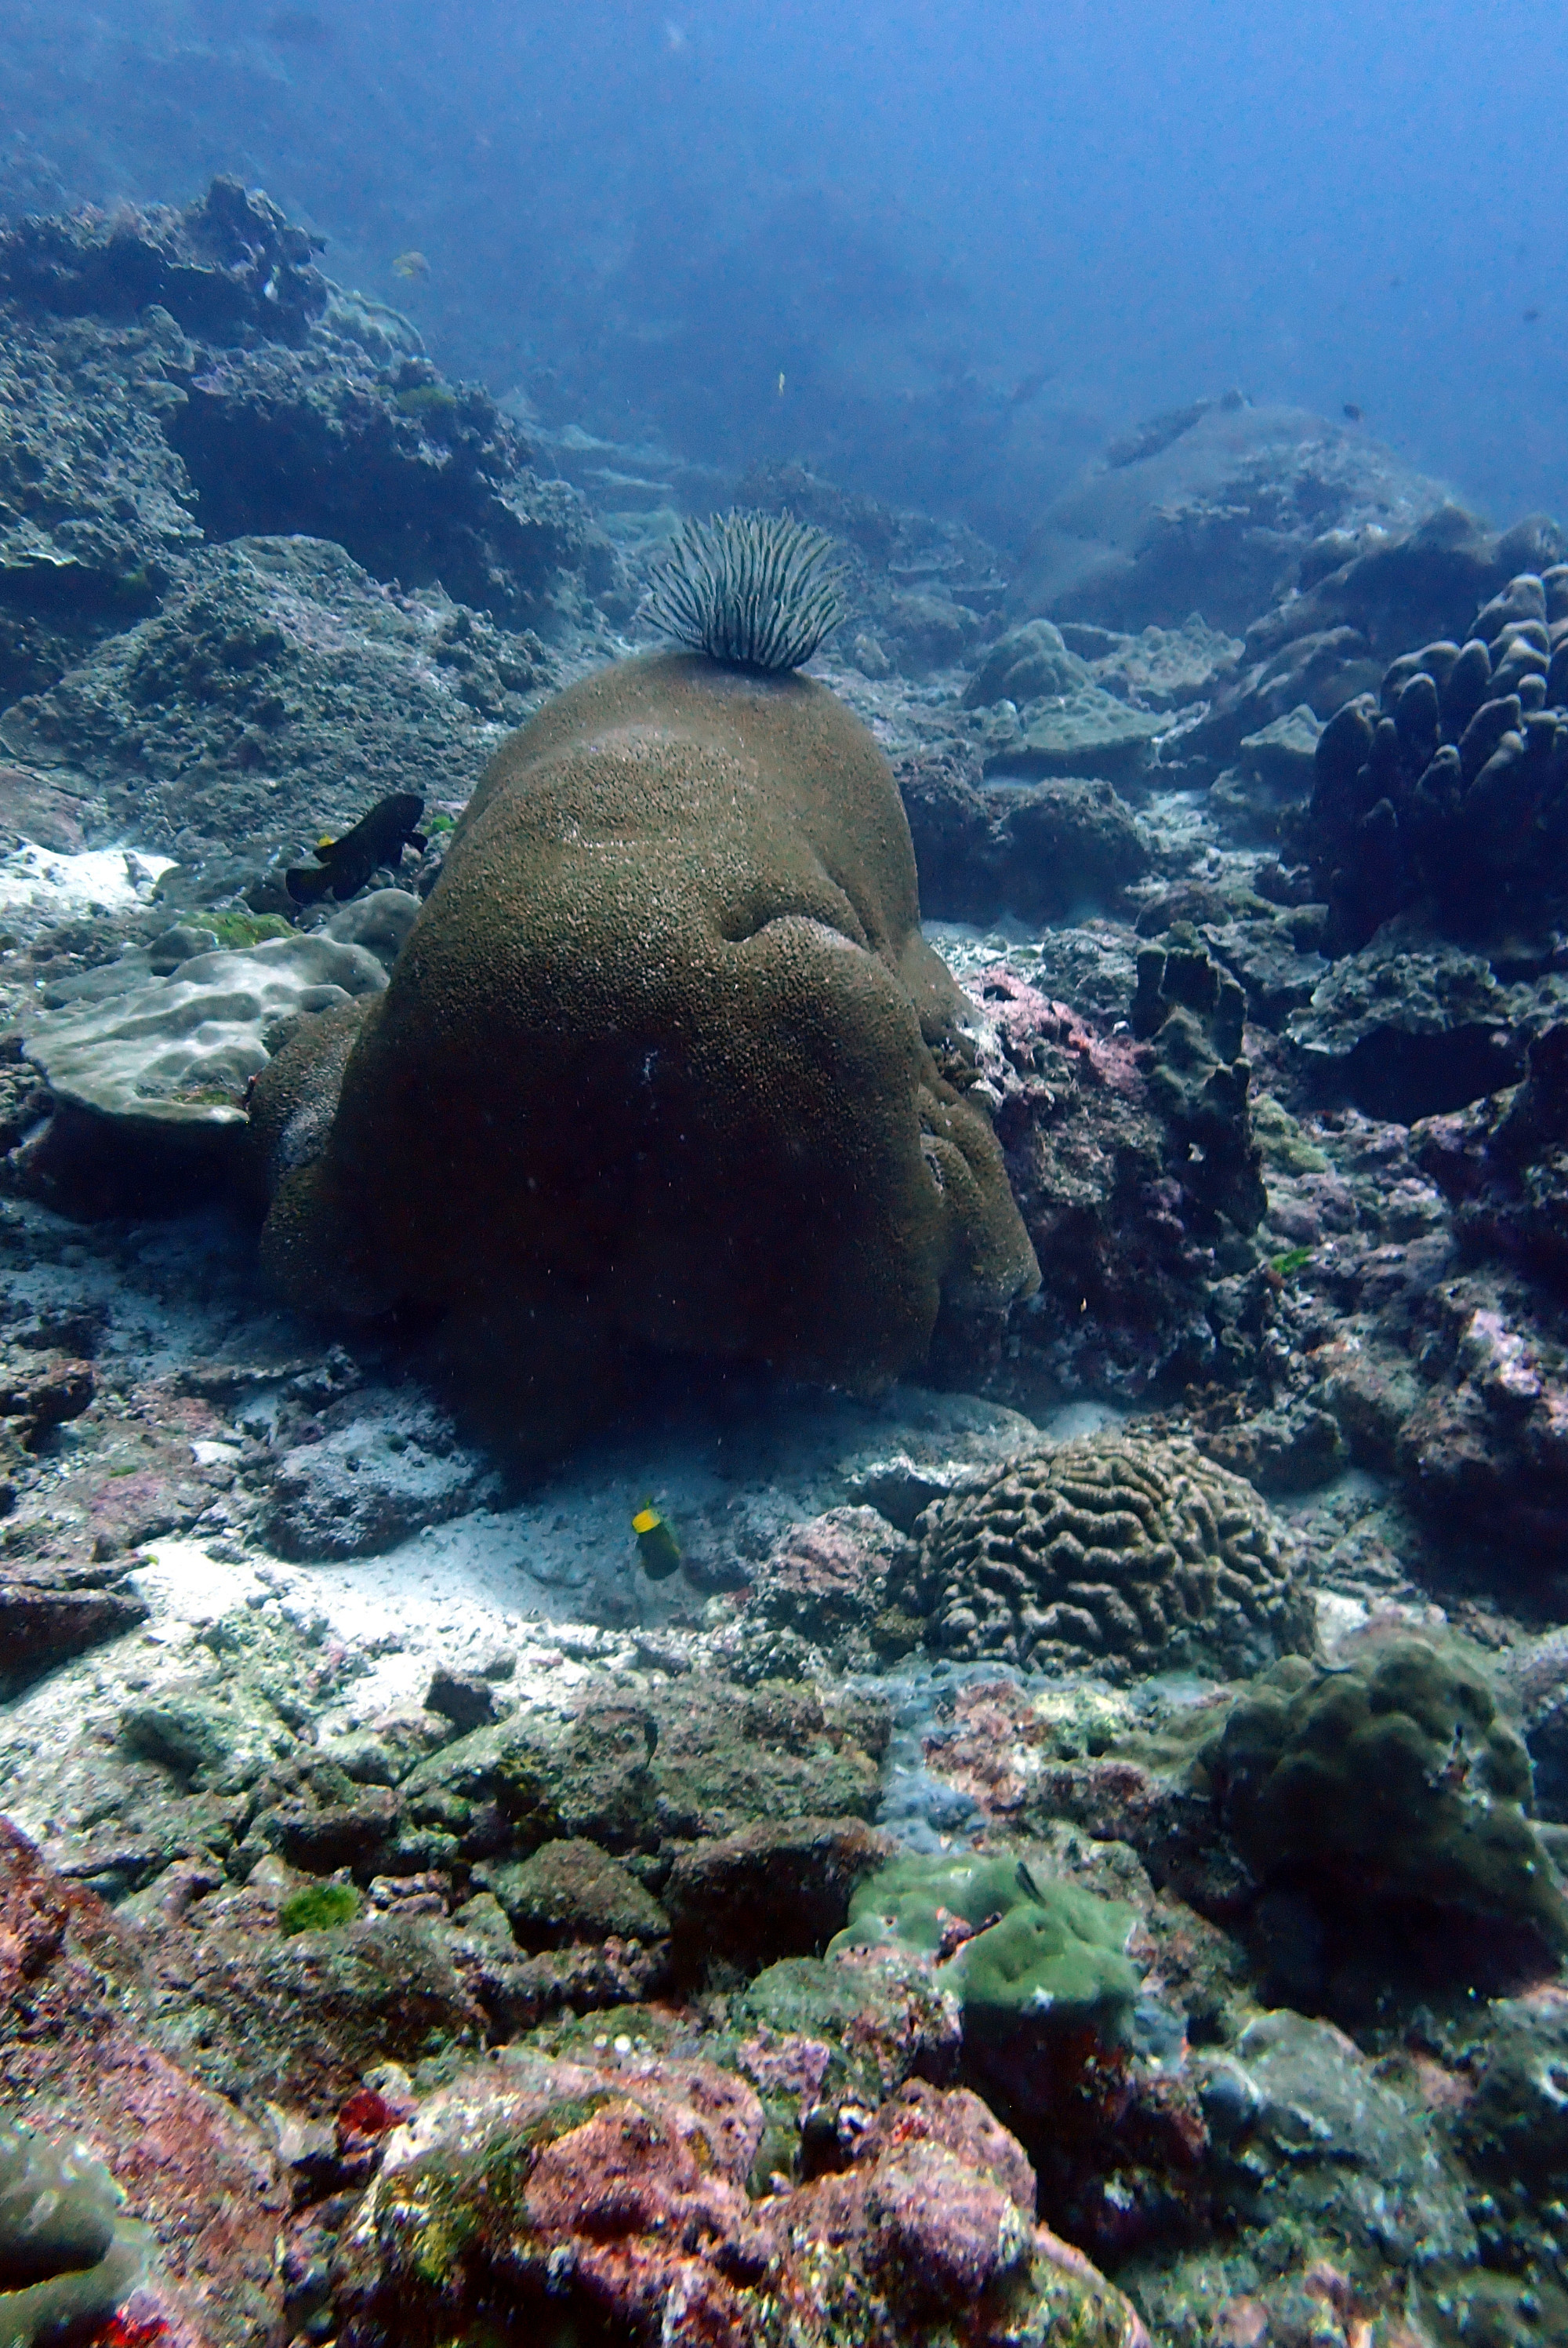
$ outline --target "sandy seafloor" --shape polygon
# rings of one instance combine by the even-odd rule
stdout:
[[[228,1500],[218,1498],[211,1525],[149,1540],[127,1583],[149,1608],[142,1625],[59,1666],[0,1705],[0,1803],[49,1850],[67,1855],[93,1825],[93,1782],[127,1704],[153,1702],[161,1688],[222,1682],[227,1626],[243,1625],[328,1673],[317,1675],[294,1726],[325,1743],[422,1703],[436,1670],[491,1673],[506,1704],[559,1699],[588,1676],[607,1671],[658,1680],[688,1670],[734,1610],[726,1596],[790,1526],[845,1504],[889,1505],[904,1524],[956,1474],[1038,1441],[1059,1442],[1117,1424],[1123,1414],[1099,1399],[1060,1402],[1030,1417],[991,1400],[902,1385],[875,1402],[807,1391],[743,1397],[733,1410],[701,1406],[619,1439],[597,1439],[521,1497],[429,1523],[381,1552],[331,1563],[282,1559]],[[114,1379],[179,1380],[188,1365],[220,1360],[253,1367],[222,1436],[191,1442],[197,1465],[238,1461],[243,1437],[266,1443],[276,1429],[280,1394],[302,1362],[330,1354],[334,1331],[299,1323],[272,1303],[255,1273],[253,1230],[218,1207],[142,1223],[79,1224],[29,1200],[5,1209],[26,1268],[8,1297],[38,1312],[105,1308]],[[1325,1650],[1375,1609],[1436,1623],[1444,1614],[1390,1568],[1401,1513],[1378,1478],[1355,1468],[1277,1511],[1302,1560],[1323,1573],[1317,1601]],[[0,862],[0,897],[15,927],[144,902],[161,860],[117,850],[57,855],[26,844]],[[1008,952],[1023,967],[1052,964],[1054,944],[1010,920],[996,930],[932,922],[927,932],[960,979]],[[650,1493],[678,1529],[692,1570],[655,1581],[641,1570],[629,1520]],[[67,1425],[49,1437],[48,1469],[68,1476],[79,1436]],[[1186,798],[1167,794],[1160,814],[1181,835],[1203,827]],[[1357,1571],[1369,1548],[1376,1562],[1368,1579]]]

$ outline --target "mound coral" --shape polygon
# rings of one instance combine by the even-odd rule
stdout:
[[[1484,1675],[1461,1650],[1411,1638],[1395,1640],[1329,1674],[1297,1657],[1282,1660],[1201,1753],[1225,1826],[1265,1887],[1282,1887],[1313,1903],[1324,1926],[1354,1941],[1360,1962],[1373,1937],[1370,1918],[1379,1912],[1407,1941],[1427,1919],[1429,1957],[1445,1972],[1481,1960],[1491,1972],[1505,1974],[1513,1960],[1568,1952],[1568,1912],[1547,1857],[1524,1811],[1532,1779],[1525,1745],[1501,1717]]]
[[[1177,1440],[1097,1436],[1019,1457],[989,1482],[929,1509],[916,1527],[924,1539],[917,1565],[889,1578],[888,1603],[924,1620],[926,1645],[947,1653],[1094,1670],[1117,1682],[1184,1664],[1235,1672],[1312,1644],[1312,1605],[1279,1546],[1269,1510],[1249,1485]]]
[[[10,2348],[31,2348],[31,2343],[79,2338],[111,2314],[130,2294],[141,2272],[147,2229],[118,2215],[124,2197],[106,2169],[78,2145],[52,2143],[26,2126],[0,2120],[0,2336]]]
[[[958,1037],[966,1003],[920,934],[913,854],[889,769],[867,732],[818,684],[674,654],[621,663],[560,694],[498,752],[453,839],[440,880],[353,1047],[320,1155],[282,1172],[263,1239],[264,1257],[286,1294],[302,1305],[373,1313],[403,1303],[442,1321],[442,1350],[492,1429],[537,1452],[570,1440],[613,1408],[651,1356],[768,1363],[785,1375],[871,1388],[922,1361],[940,1307],[996,1312],[1039,1282],[990,1126],[940,1077],[930,1045]],[[307,1031],[274,1060],[256,1088],[257,1124],[271,1134],[274,1093],[291,1107],[330,1086],[333,1040]]]
[[[942,1979],[960,1998],[967,2042],[1016,2038],[1020,2030],[1071,2032],[1089,2027],[1107,2044],[1122,2037],[1140,1986],[1140,1973],[1122,1952],[1134,1919],[1131,1909],[1072,1884],[1034,1875],[1020,1860],[963,1854],[898,1859],[861,1885],[850,1900],[850,1922],[830,1945],[830,1955],[856,1949],[894,1946],[939,1960]]]

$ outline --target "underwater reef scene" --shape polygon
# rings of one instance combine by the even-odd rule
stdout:
[[[333,280],[321,243],[261,192],[221,176],[190,203],[15,218],[0,242],[0,2342],[177,2348],[1504,2348],[1568,2333],[1568,532],[1539,514],[1496,530],[1344,419],[1218,396],[1157,417],[1095,458],[1010,548],[791,459],[703,475],[655,442],[556,429],[438,366],[408,317]]]

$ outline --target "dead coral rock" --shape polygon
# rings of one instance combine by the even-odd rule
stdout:
[[[0,1685],[9,1694],[71,1657],[121,1634],[146,1618],[148,1608],[134,1593],[110,1588],[61,1586],[61,1578],[8,1568],[0,1576]]]
[[[872,1658],[872,1630],[885,1606],[887,1572],[894,1560],[912,1554],[912,1544],[872,1507],[842,1507],[790,1528],[755,1573],[741,1624],[741,1643],[758,1666],[743,1673],[748,1678],[781,1665],[771,1662],[781,1632],[799,1640],[804,1652],[825,1651],[835,1664],[864,1667]]]
[[[1189,1443],[1099,1435],[1024,1457],[978,1490],[947,1501],[919,1520],[924,1538],[918,1570],[889,1593],[891,1601],[925,1621],[927,1647],[944,1653],[1095,1669],[1118,1681],[1185,1664],[1234,1673],[1311,1647],[1312,1605],[1283,1552],[1266,1504],[1243,1480],[1208,1463]]]
[[[559,1949],[614,1935],[653,1941],[668,1936],[671,1921],[660,1904],[630,1870],[592,1842],[579,1838],[550,1841],[520,1864],[491,1868],[488,1880],[521,1946],[530,1950]]]
[[[682,2333],[733,2348],[765,2348],[784,2322],[801,2348],[833,2341],[855,2348],[898,2336],[896,2326],[962,2313],[972,2348],[1028,2337],[1049,2348],[1148,2348],[1132,2309],[1082,2258],[1030,2221],[1028,2163],[973,2098],[917,2087],[871,2122],[865,2154],[842,2172],[752,2203],[745,2185],[766,2126],[763,2105],[745,2085],[698,2059],[559,2061],[512,2049],[483,2073],[465,2072],[389,2140],[384,2167],[339,2250],[331,2292],[342,2348],[388,2348],[425,2320],[461,2330],[483,2313],[504,2343],[536,2338],[543,2325],[591,2322],[638,2348],[669,2338],[671,2310],[679,2309]]]
[[[867,2115],[912,2076],[946,2086],[957,2072],[963,2033],[958,2001],[929,1959],[897,1948],[843,1950],[832,1958],[794,1957],[763,1969],[731,2006],[733,2024],[750,2032],[736,2047],[735,2060],[774,2113],[782,2096],[798,2125],[812,2113],[811,2144],[801,2148],[807,2170],[835,2163],[845,2142],[858,2141]],[[832,2150],[824,2152],[822,2121],[826,2120]]]
[[[889,1731],[886,1706],[851,1694],[824,1698],[814,1686],[764,1685],[737,1704],[733,1684],[694,1674],[650,1701],[590,1699],[564,1715],[532,1712],[474,1732],[418,1765],[401,1787],[419,1820],[422,1803],[448,1793],[468,1802],[497,1801],[521,1848],[580,1835],[614,1852],[655,1849],[662,1838],[730,1834],[754,1821],[813,1814],[869,1818],[880,1800],[878,1761]]]
[[[858,1818],[805,1818],[757,1823],[737,1833],[704,1841],[675,1861],[663,1895],[675,1929],[677,1959],[689,1970],[715,1954],[740,1962],[749,1971],[787,1956],[817,1954],[847,1919],[849,1897],[857,1883],[890,1856],[890,1844]]]
[[[25,1439],[31,1449],[48,1428],[79,1417],[92,1403],[96,1388],[95,1374],[90,1362],[47,1356],[10,1361],[0,1371],[0,1416],[23,1419]]]
[[[505,2041],[564,2012],[583,2016],[620,2006],[641,2003],[668,1989],[671,1973],[668,1939],[649,1941],[609,1936],[600,1942],[545,1951],[531,1957],[508,1959],[496,1944],[486,1941],[472,1952],[456,1952],[464,1982],[489,2015],[495,2035]]]
[[[987,787],[948,757],[917,753],[899,761],[898,780],[916,853],[927,919],[989,922],[1008,912],[1025,920],[1060,920],[1086,904],[1116,905],[1129,885],[1143,877],[1153,861],[1146,834],[1130,807],[1108,781],[1063,777]]]
[[[273,1488],[268,1533],[277,1553],[288,1559],[334,1560],[387,1550],[419,1531],[482,1504],[496,1494],[498,1481],[487,1460],[459,1442],[452,1421],[418,1389],[370,1388],[334,1406],[323,1416],[324,1436],[283,1452]]]
[[[179,2035],[189,2047],[191,2067],[222,2093],[253,2103],[272,2100],[318,2116],[330,2116],[369,2067],[387,2060],[408,2062],[444,2047],[483,2044],[490,2030],[488,2014],[456,1962],[463,1952],[436,1919],[371,1915],[347,1928],[277,1936],[274,1911],[255,1891],[198,1902],[185,1921],[160,1934],[152,1962],[161,1999],[179,2012]]]
[[[151,2226],[159,2247],[136,2309],[148,2322],[161,2322],[179,2348],[276,2348],[282,2305],[273,2255],[287,2201],[273,2153],[239,2111],[199,2085],[157,2043],[158,2024],[138,1943],[94,1894],[62,1880],[9,1821],[0,1819],[0,2091],[8,2106],[50,2135],[81,2137],[127,2193],[126,2213]]]
[[[313,259],[319,242],[291,223],[264,194],[248,191],[238,179],[221,175],[211,181],[205,195],[183,208],[118,206],[111,213],[88,208],[64,220],[29,216],[0,235],[0,295],[34,313],[131,319],[156,304],[187,330],[225,344],[259,336],[298,344],[326,306],[328,286]]]
[[[1542,1029],[1528,1045],[1526,1078],[1518,1086],[1416,1127],[1411,1138],[1415,1160],[1453,1202],[1457,1230],[1469,1248],[1512,1260],[1527,1276],[1545,1282],[1560,1294],[1568,1293],[1568,1023]]]
[[[965,981],[981,1020],[978,1074],[995,1097],[995,1130],[1043,1277],[1040,1303],[1014,1314],[1012,1329],[1049,1376],[1068,1390],[1137,1395],[1177,1369],[1194,1379],[1211,1369],[1217,1344],[1206,1313],[1214,1274],[1214,1245],[1229,1229],[1252,1229],[1264,1207],[1258,1146],[1251,1130],[1249,1066],[1239,1052],[1245,1007],[1239,988],[1203,953],[1151,947],[1139,953],[1139,992],[1131,1006],[1120,983],[1091,1020],[1047,995],[1004,961]]]
[[[1250,1065],[1241,1055],[1245,1013],[1245,990],[1203,950],[1150,945],[1137,954],[1137,989],[1128,1015],[1133,1034],[1151,1046],[1148,1079],[1152,1099],[1168,1131],[1168,1161],[1192,1200],[1199,1228],[1210,1231],[1221,1215],[1243,1232],[1254,1229],[1266,1210],[1260,1147],[1253,1138],[1248,1107]]]
[[[106,1430],[100,1447],[58,1484],[50,1495],[52,1513],[75,1519],[83,1543],[97,1560],[114,1559],[159,1535],[185,1530],[193,1524],[233,1482],[234,1468],[220,1457],[204,1465],[196,1458],[190,1437],[172,1429],[127,1419]]]

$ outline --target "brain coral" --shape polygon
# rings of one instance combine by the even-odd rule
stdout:
[[[949,1653],[1094,1670],[1115,1681],[1184,1664],[1237,1672],[1313,1643],[1312,1604],[1280,1551],[1267,1507],[1245,1480],[1211,1464],[1184,1441],[1100,1435],[1017,1457],[982,1487],[931,1508],[916,1529],[924,1535],[917,1562],[888,1593],[888,1605],[925,1618],[927,1647]]]
[[[441,1350],[496,1431],[548,1449],[609,1413],[651,1356],[763,1361],[791,1375],[870,1388],[922,1361],[940,1305],[999,1309],[1039,1282],[989,1123],[943,1082],[929,1049],[964,1017],[963,998],[920,935],[913,852],[890,770],[869,734],[823,686],[797,674],[759,675],[686,654],[630,659],[571,686],[501,747],[457,829],[438,883],[349,1053],[334,1118],[303,1119],[325,1136],[317,1156],[282,1169],[262,1242],[266,1262],[293,1300],[372,1313],[402,1303],[441,1323]],[[331,1086],[326,1045],[307,1033],[275,1060],[257,1088],[257,1128],[274,1132],[273,1091],[297,1114],[313,1082]]]

